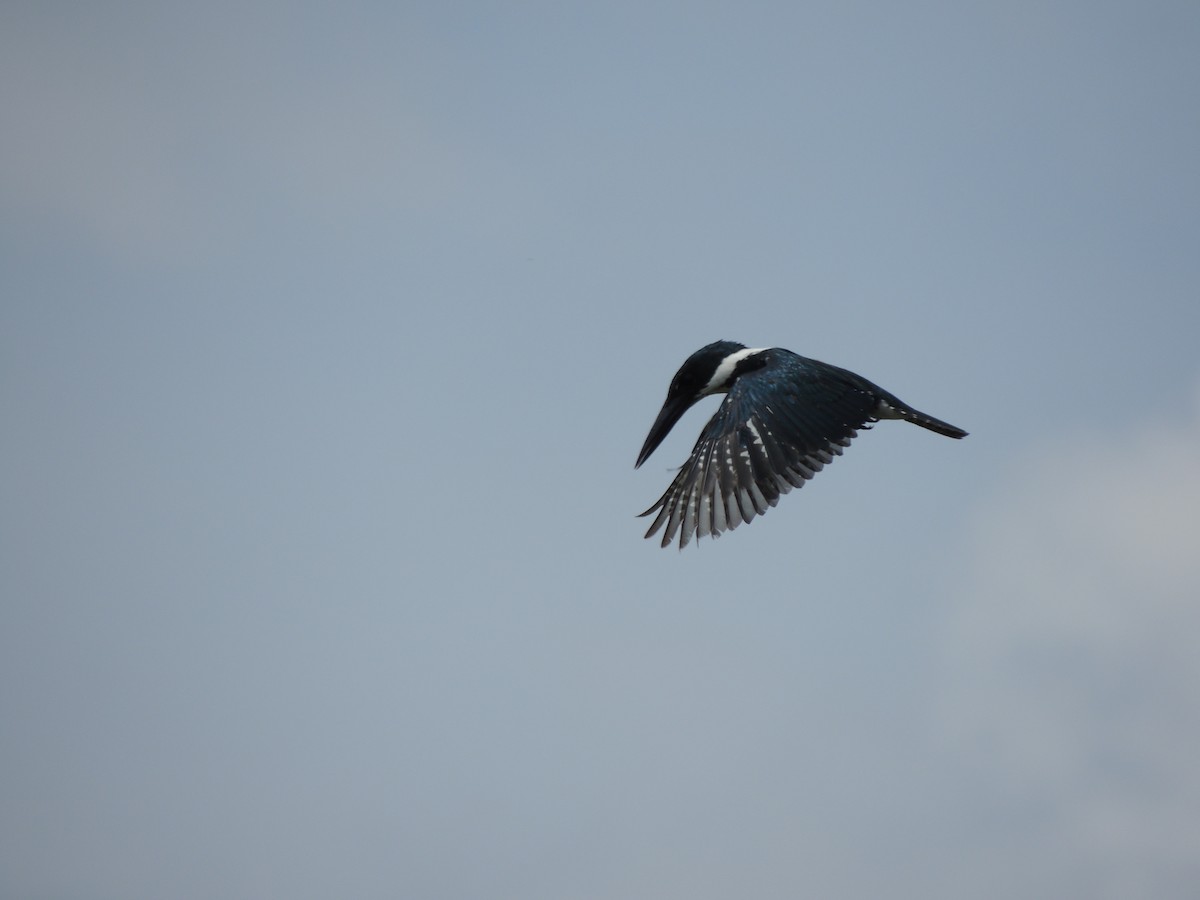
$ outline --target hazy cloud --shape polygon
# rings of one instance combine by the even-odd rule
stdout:
[[[949,627],[946,715],[958,749],[997,779],[998,789],[1020,797],[1038,837],[1036,854],[1094,880],[1100,896],[1163,896],[1200,874],[1195,848],[1200,847],[1200,719],[1194,699],[1200,695],[1200,603],[1200,466],[1200,394],[1179,422],[1145,426],[1134,431],[1083,435],[1042,446],[1016,469],[980,519],[972,580]]]

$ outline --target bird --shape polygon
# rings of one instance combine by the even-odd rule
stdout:
[[[718,536],[774,508],[782,495],[800,487],[843,452],[857,434],[883,419],[901,419],[955,440],[968,436],[966,431],[917,410],[865,378],[847,370],[779,348],[751,348],[734,341],[716,341],[691,354],[675,374],[662,407],[648,433],[634,468],[640,468],[688,409],[702,398],[719,392],[726,395],[667,490],[641,517],[657,514],[644,537],[650,538],[663,528],[661,547],[668,547],[678,534],[680,550],[694,537]]]

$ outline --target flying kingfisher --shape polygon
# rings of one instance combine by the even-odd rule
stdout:
[[[672,380],[665,403],[650,430],[634,468],[642,466],[689,407],[707,395],[724,392],[726,397],[701,433],[695,447],[662,497],[640,516],[657,515],[644,537],[649,538],[665,525],[661,546],[669,546],[678,532],[680,549],[694,536],[719,536],[775,506],[781,495],[801,486],[844,450],[859,431],[882,419],[902,419],[948,437],[962,439],[968,432],[916,410],[856,373],[778,348],[749,348],[737,342],[719,341],[699,349],[686,360]]]

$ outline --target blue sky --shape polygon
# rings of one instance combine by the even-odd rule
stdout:
[[[1200,174],[1200,11],[1193,3],[654,4],[136,5],[73,9],[9,3],[0,14],[0,698],[0,894],[48,898],[373,897],[454,898],[1191,897],[1200,845],[1200,606]],[[760,521],[681,553],[644,540],[638,513],[658,497],[717,401],[693,410],[642,470],[632,464],[679,363],[717,338],[784,347],[852,369],[972,435],[961,443],[887,421]]]

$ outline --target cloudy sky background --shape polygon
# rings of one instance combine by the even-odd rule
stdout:
[[[1200,871],[1200,225],[1200,7],[1192,3],[639,3],[213,5],[3,5],[0,33],[0,895],[39,900],[189,898],[832,898],[1193,897]],[[631,465],[679,363],[716,338],[785,347],[851,368],[972,435],[962,442],[884,422],[811,484],[752,525],[682,553],[642,540],[638,513],[657,498],[717,401],[694,410],[643,469]]]

